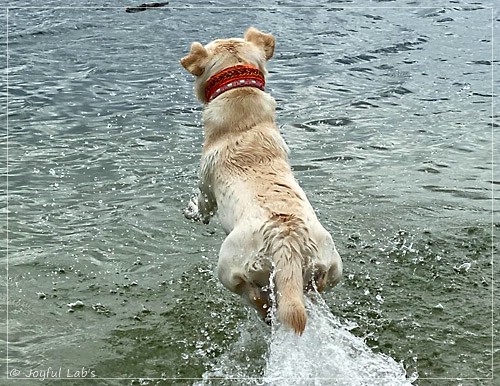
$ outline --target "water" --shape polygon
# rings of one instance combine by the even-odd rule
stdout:
[[[243,332],[238,340],[221,356],[212,365],[212,369],[203,375],[204,381],[195,384],[196,386],[216,384],[231,384],[235,382],[250,385],[320,385],[324,384],[353,386],[358,385],[412,385],[411,380],[418,378],[415,374],[408,380],[403,366],[384,354],[373,353],[363,340],[350,332],[356,325],[345,325],[336,317],[331,314],[328,307],[321,297],[315,296],[311,299],[305,299],[309,317],[307,327],[301,338],[280,326],[273,326],[272,333],[260,330],[251,334]],[[251,376],[252,366],[247,368],[240,363],[250,362],[247,350],[257,340],[263,347],[262,359],[265,363],[262,377]],[[253,327],[246,325],[246,332]],[[240,360],[243,352],[244,361]]]
[[[309,318],[308,328],[300,338],[282,329],[276,332],[269,349],[269,357],[263,378],[271,385],[289,385],[291,376],[300,384],[304,385],[313,384],[321,385],[325,381],[333,385],[411,385],[402,366],[386,355],[373,353],[361,338],[355,336],[348,331],[355,326],[343,326],[339,319],[330,314],[328,306],[319,297],[313,302],[307,302],[307,309],[309,313]]]
[[[9,196],[1,205],[3,284],[2,310],[8,313],[8,338],[8,360],[2,361],[2,375],[8,367],[11,377],[39,377],[51,366],[57,377],[96,376],[95,384],[196,384],[216,373],[233,378],[255,377],[269,384],[287,376],[304,385],[303,378],[314,377],[317,384],[332,384],[330,377],[358,379],[378,375],[386,382],[420,385],[489,385],[494,368],[498,374],[498,344],[493,341],[493,302],[499,302],[492,278],[500,272],[493,259],[498,252],[498,151],[498,116],[491,103],[498,94],[497,61],[491,30],[498,32],[498,14],[491,2],[361,1],[319,1],[316,7],[294,7],[286,2],[256,3],[254,9],[232,2],[191,3],[131,14],[113,4],[81,1],[79,9],[54,0],[38,8],[22,8],[39,2],[11,2],[8,12],[9,67],[5,35],[2,41],[2,96],[8,76],[8,123],[0,128],[2,168],[1,190]],[[178,63],[193,41],[207,42],[217,37],[240,36],[249,24],[276,35],[276,55],[269,63],[268,90],[278,102],[278,124],[292,152],[291,160],[295,173],[326,228],[331,232],[344,261],[345,275],[340,286],[324,294],[325,304],[310,304],[311,327],[301,341],[278,329],[273,332],[218,283],[213,271],[224,234],[216,221],[208,226],[185,221],[181,212],[195,188],[202,137],[199,105],[192,94],[192,79]],[[7,10],[2,8],[0,24],[5,31]]]

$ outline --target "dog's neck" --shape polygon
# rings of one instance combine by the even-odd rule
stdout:
[[[234,65],[236,66],[229,67],[215,74],[209,78],[205,85],[205,99],[207,103],[211,102],[213,99],[227,91],[241,87],[253,87],[264,91],[265,83],[264,74],[256,67],[249,65]]]
[[[275,124],[275,112],[276,102],[269,93],[264,93],[254,88],[247,87],[243,87],[228,93],[224,94],[210,103],[206,104],[203,113],[203,119],[206,145],[229,135],[239,135],[260,125],[264,125],[270,129],[276,129]]]

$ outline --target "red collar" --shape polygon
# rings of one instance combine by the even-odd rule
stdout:
[[[207,103],[226,91],[240,87],[256,87],[263,91],[265,86],[265,79],[263,73],[256,67],[249,65],[238,65],[229,67],[221,71],[210,77],[205,86],[205,95]]]

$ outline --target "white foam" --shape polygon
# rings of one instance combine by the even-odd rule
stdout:
[[[305,331],[300,337],[276,324],[270,333],[264,329],[252,327],[253,320],[244,324],[239,339],[213,364],[212,369],[204,374],[204,380],[196,385],[211,385],[214,378],[233,379],[226,384],[239,385],[252,385],[281,386],[301,385],[390,386],[410,386],[416,378],[408,379],[402,365],[389,356],[373,352],[362,339],[352,334],[347,326],[330,313],[328,307],[319,295],[312,300],[306,299],[306,306],[309,317]],[[259,357],[259,344],[265,346],[260,348],[264,353]],[[213,384],[220,384],[218,380]]]

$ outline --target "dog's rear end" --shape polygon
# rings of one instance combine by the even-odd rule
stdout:
[[[271,271],[275,269],[275,281],[278,319],[299,334],[304,331],[307,319],[303,296],[305,290],[315,287],[321,292],[328,283],[334,285],[341,279],[342,263],[329,234],[321,225],[304,193],[294,178],[288,160],[288,150],[275,124],[275,101],[263,88],[266,61],[272,57],[274,50],[274,37],[250,27],[243,39],[216,40],[205,46],[193,42],[190,54],[181,60],[182,65],[196,77],[195,87],[197,96],[205,105],[203,116],[205,135],[200,177],[200,195],[190,203],[190,209],[185,213],[188,218],[203,220],[206,224],[217,209],[222,225],[228,234],[219,253],[218,274],[221,282],[232,291],[239,294],[257,309],[264,319],[271,308],[269,291]]]

